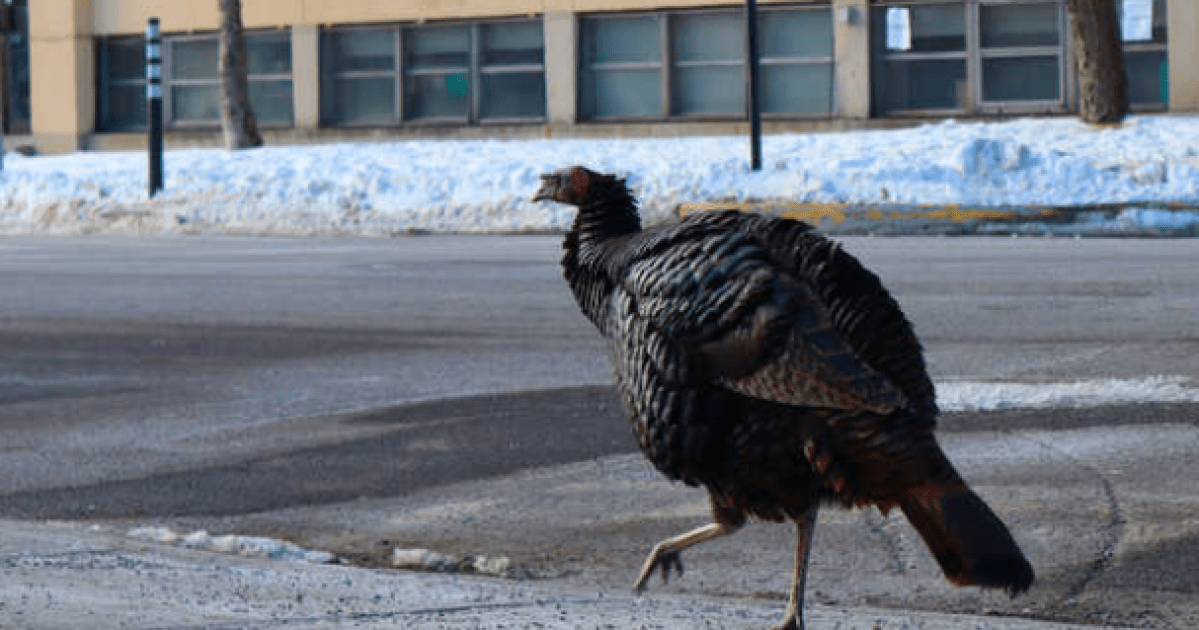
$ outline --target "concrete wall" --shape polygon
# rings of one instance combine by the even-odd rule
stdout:
[[[31,84],[31,125],[38,150],[44,152],[66,152],[78,149],[94,129],[95,111],[95,73],[94,45],[91,26],[93,19],[91,0],[38,0],[29,3]]]
[[[1169,77],[1169,112],[1199,112],[1199,0],[1169,0],[1167,6],[1168,22],[1167,26]]]

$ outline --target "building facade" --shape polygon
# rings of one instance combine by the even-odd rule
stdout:
[[[483,136],[738,133],[748,117],[744,3],[694,0],[243,0],[252,105],[270,143],[416,135]],[[762,109],[767,131],[898,124],[929,118],[1072,113],[1077,107],[1077,83],[1069,50],[1066,0],[839,0],[776,2],[760,0],[758,22]],[[144,146],[146,111],[143,31],[149,17],[159,17],[163,32],[163,87],[169,144],[218,144],[217,3],[162,0],[2,0],[7,16],[0,77],[4,130],[44,152]],[[1116,0],[1121,13],[1134,111],[1199,112],[1199,0]]]

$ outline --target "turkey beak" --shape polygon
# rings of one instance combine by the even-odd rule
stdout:
[[[543,174],[541,177],[541,185],[539,189],[532,198],[533,202],[544,200],[554,200],[561,189],[563,184],[562,177],[557,174]]]

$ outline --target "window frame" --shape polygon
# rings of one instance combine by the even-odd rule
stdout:
[[[737,16],[744,30],[744,12],[736,7],[721,6],[692,9],[604,12],[579,15],[577,51],[576,119],[582,123],[633,123],[746,121],[749,117],[749,65],[748,42],[741,43],[741,57],[737,60],[678,61],[673,54],[673,22],[677,17],[710,14],[727,14]],[[658,70],[661,111],[654,115],[640,116],[587,114],[584,110],[584,94],[593,87],[584,83],[599,70]],[[588,63],[583,53],[585,32],[584,22],[631,17],[652,17],[657,20],[659,52],[658,61]],[[693,67],[730,67],[741,66],[745,77],[745,111],[737,113],[677,113],[674,96],[676,85],[675,69]],[[830,69],[829,108],[827,112],[798,112],[760,113],[763,120],[820,120],[835,117],[837,108],[835,44],[829,55],[805,55],[790,57],[759,57],[759,66],[781,66],[828,65]],[[827,14],[830,34],[835,30],[833,6],[829,0],[799,4],[771,5],[758,8],[759,24],[768,14],[795,11],[823,12]]]
[[[138,125],[113,125],[109,115],[110,109],[109,89],[121,86],[138,86],[145,95],[146,78],[144,69],[134,78],[114,79],[109,72],[108,55],[113,44],[136,44],[145,55],[145,36],[140,34],[111,36],[97,38],[96,51],[96,128],[103,133],[124,133],[145,131],[145,122]],[[212,130],[220,127],[220,120],[178,118],[174,115],[172,87],[214,85],[219,93],[219,69],[214,79],[177,79],[173,77],[173,59],[175,43],[220,39],[218,33],[201,33],[196,34],[165,34],[162,39],[162,98],[165,130],[174,131]],[[260,118],[257,123],[261,129],[285,129],[294,127],[295,122],[294,99],[294,68],[285,72],[248,74],[248,83],[275,81],[286,81],[291,84],[292,104],[292,122],[265,122]],[[277,38],[286,41],[289,49],[292,43],[289,30],[251,30],[244,33],[247,38]]]
[[[973,50],[969,51],[970,63],[975,71],[974,80],[969,81],[972,100],[978,113],[989,115],[1020,114],[1066,114],[1072,94],[1071,69],[1072,59],[1069,53],[1069,27],[1065,3],[1058,0],[979,0],[966,3],[967,11],[968,47],[973,40]],[[1052,45],[984,48],[981,39],[982,28],[981,15],[983,6],[1008,6],[1013,5],[1053,5],[1057,14],[1058,44]],[[1032,100],[984,100],[984,62],[989,59],[1043,57],[1054,56],[1057,61],[1058,94],[1056,99]]]
[[[322,127],[341,128],[416,127],[429,126],[479,126],[513,124],[538,124],[548,121],[549,101],[545,58],[544,20],[539,16],[535,18],[519,17],[479,20],[450,20],[419,23],[396,23],[381,25],[354,25],[326,27],[322,32],[323,37],[335,38],[349,33],[370,31],[391,33],[393,37],[393,68],[388,70],[340,70],[330,60],[330,66],[321,73],[321,105],[320,118]],[[482,77],[486,74],[518,73],[516,72],[539,72],[546,87],[542,94],[544,114],[539,116],[482,117]],[[393,80],[392,115],[387,121],[360,121],[338,122],[328,109],[328,91],[342,78],[389,78]],[[410,77],[460,75],[463,69],[471,86],[467,116],[434,116],[414,118],[409,115],[410,105],[407,101],[407,83]],[[415,29],[459,28],[468,27],[467,68],[444,68],[409,69],[405,59],[407,36]],[[534,23],[541,32],[542,60],[540,64],[483,64],[482,33],[483,27],[505,23]],[[322,58],[332,52],[322,46]]]
[[[1122,41],[1123,49],[1127,60],[1128,53],[1160,53],[1169,66],[1169,24],[1167,19],[1163,29],[1163,37],[1159,42],[1155,37],[1148,41]],[[1163,112],[1168,110],[1169,104],[1168,99],[1163,102],[1130,101],[1130,110],[1134,112]],[[1162,8],[1163,12],[1168,10],[1168,0],[1164,0]],[[1153,5],[1156,16],[1157,6],[1156,1]],[[1167,89],[1169,89],[1169,81],[1167,77]]]

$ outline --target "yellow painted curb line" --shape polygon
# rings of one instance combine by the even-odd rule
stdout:
[[[973,221],[999,221],[1064,219],[1078,212],[1114,210],[1117,206],[1071,207],[980,208],[974,207],[964,207],[959,204],[875,204],[776,202],[700,202],[679,204],[675,212],[681,218],[696,212],[732,209],[747,212],[764,212],[812,223],[820,223],[826,220],[838,225],[851,216],[871,220],[900,220],[921,219],[963,223]],[[1173,204],[1161,204],[1162,207],[1170,208]]]

